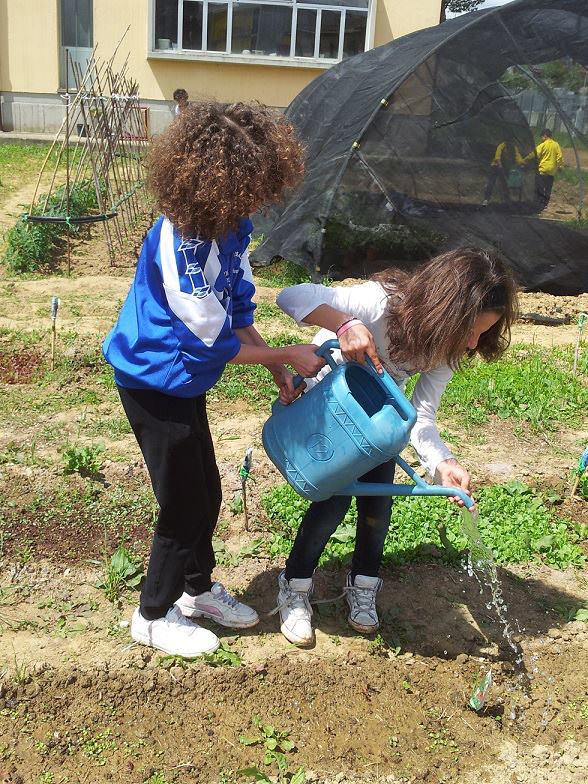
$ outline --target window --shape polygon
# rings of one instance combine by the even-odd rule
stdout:
[[[365,51],[370,0],[153,0],[154,14],[152,52],[210,53],[247,58],[286,58],[305,61],[322,59],[337,61]]]
[[[75,84],[75,73],[78,68],[83,73],[86,69],[87,63],[91,55],[93,46],[93,0],[61,0],[59,5],[61,50],[60,63],[60,88],[72,90]]]

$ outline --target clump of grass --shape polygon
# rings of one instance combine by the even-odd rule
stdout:
[[[257,284],[273,288],[282,288],[311,281],[310,274],[302,266],[290,261],[284,260],[279,260],[267,266],[254,268],[254,277]]]
[[[587,559],[578,545],[581,536],[570,522],[557,517],[527,485],[516,482],[482,488],[476,497],[480,514],[479,527],[482,539],[492,550],[498,564],[521,563],[540,560],[557,568],[581,567]],[[443,500],[422,497],[408,498],[394,498],[391,524],[384,550],[384,562],[397,564],[439,558],[448,562],[456,561],[467,546],[467,539],[461,534],[459,519],[453,507]],[[301,498],[288,485],[278,485],[264,496],[262,502],[273,528],[269,549],[272,555],[287,554],[300,523],[309,503]],[[352,505],[343,522],[328,544],[321,559],[322,564],[332,560],[347,562],[354,551],[356,512]]]

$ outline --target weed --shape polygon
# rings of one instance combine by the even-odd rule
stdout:
[[[215,537],[213,540],[213,547],[217,565],[222,566],[238,566],[244,558],[259,556],[263,545],[263,539],[256,539],[240,548],[237,552],[232,552],[228,550],[224,541]]]
[[[390,643],[380,634],[377,634],[375,638],[368,643],[368,654],[372,656],[389,658],[392,656],[398,656],[401,651],[401,646],[396,644]]]
[[[245,736],[239,736],[239,742],[246,746],[262,746],[264,750],[263,762],[266,766],[277,765],[277,783],[288,782],[290,784],[302,784],[305,780],[305,773],[302,766],[292,773],[288,771],[287,753],[295,749],[295,744],[289,738],[289,732],[277,730],[273,725],[264,724],[255,716],[253,722],[259,731],[259,735],[251,737]],[[257,766],[252,766],[238,770],[236,774],[238,778],[246,777],[255,781],[270,782],[274,780]]]
[[[53,772],[49,771],[44,771],[46,772],[41,773],[39,777],[39,784],[54,784],[55,778]]]
[[[16,653],[14,653],[14,680],[17,685],[26,685],[30,681],[31,677],[27,664],[23,662],[19,662],[17,658]]]
[[[97,587],[103,589],[108,600],[115,604],[124,590],[138,588],[144,575],[143,564],[141,559],[131,554],[122,544],[105,564],[105,578]]]
[[[102,455],[105,448],[103,444],[91,444],[84,446],[69,445],[63,450],[64,470],[66,474],[78,473],[82,476],[91,477],[98,474],[102,466]]]
[[[220,646],[215,652],[201,656],[199,660],[213,667],[220,667],[224,666],[233,667],[237,667],[242,665],[242,659],[240,655],[223,642],[221,642]]]
[[[144,780],[143,784],[167,784],[167,780],[164,775],[163,771],[157,771]]]

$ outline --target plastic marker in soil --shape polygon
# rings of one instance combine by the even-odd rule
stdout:
[[[50,310],[52,324],[51,331],[51,370],[54,371],[55,361],[56,335],[56,322],[59,304],[59,299],[57,296],[53,296],[51,302],[51,312]]]
[[[483,678],[476,684],[468,702],[468,706],[477,712],[481,711],[483,709],[486,702],[489,691],[492,685],[492,674],[490,669]]]

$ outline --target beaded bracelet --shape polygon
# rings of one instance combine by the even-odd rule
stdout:
[[[354,317],[354,318],[349,319],[342,324],[340,326],[336,331],[336,336],[339,338],[343,334],[349,329],[355,326],[364,324],[361,320]]]

